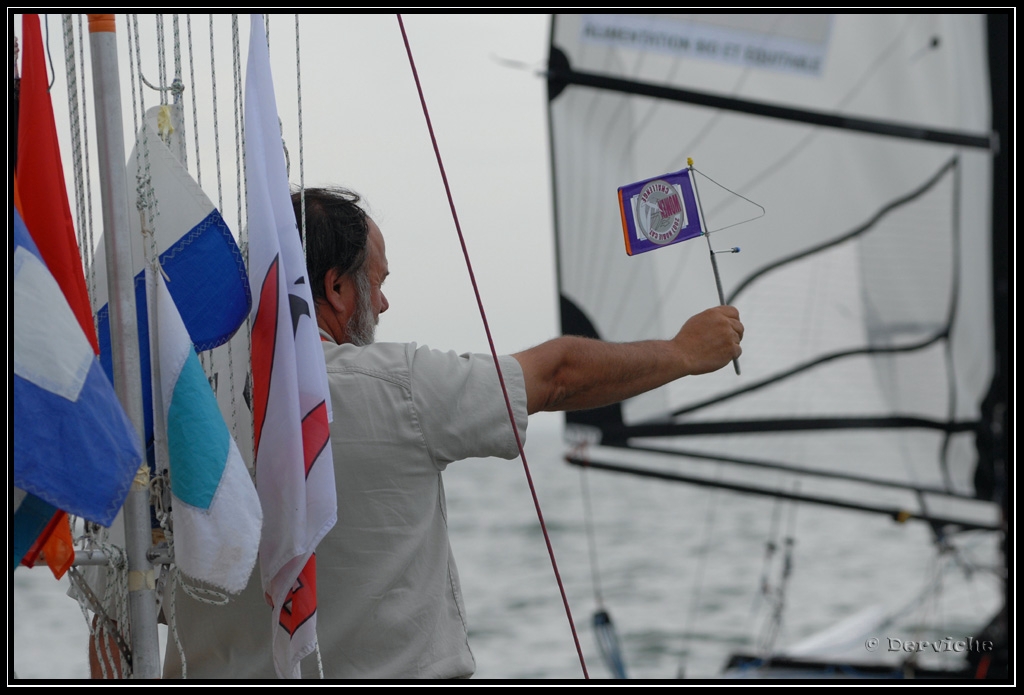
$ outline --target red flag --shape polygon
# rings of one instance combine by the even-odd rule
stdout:
[[[28,14],[23,16],[21,79],[20,83],[17,152],[18,209],[46,264],[57,281],[94,351],[99,352],[88,293],[65,186],[56,128],[48,87],[48,78],[38,15]],[[74,559],[73,541],[66,513],[59,510],[22,561],[31,566],[41,552],[55,577],[61,578]]]
[[[260,549],[260,566],[263,589],[273,609],[272,631],[275,669],[280,677],[299,678],[299,662],[316,648],[316,616],[315,547],[337,520],[334,472],[329,439],[330,406],[325,367],[302,248],[292,208],[262,16],[252,16],[245,100],[246,148],[245,154],[249,233],[249,276],[254,299],[251,336],[256,483],[265,516]]]
[[[23,62],[20,89],[17,175],[22,217],[46,264],[58,283],[95,352],[99,352],[86,283],[66,191],[55,122],[48,87],[47,71],[38,15],[28,14],[23,16]]]

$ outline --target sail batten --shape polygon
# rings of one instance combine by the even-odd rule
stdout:
[[[673,336],[688,317],[719,302],[705,243],[692,240],[631,257],[623,251],[616,193],[619,187],[679,170],[691,156],[695,167],[723,189],[701,185],[701,204],[714,248],[735,245],[744,250],[719,261],[724,294],[745,323],[742,377],[727,370],[682,380],[612,407],[566,415],[567,434],[618,445],[653,435],[680,447],[694,438],[723,456],[763,456],[797,466],[817,466],[823,459],[868,475],[875,469],[901,472],[909,486],[922,474],[944,489],[972,494],[971,476],[979,457],[972,444],[982,427],[981,404],[994,369],[990,280],[992,157],[999,147],[991,122],[984,15],[555,15],[547,77],[562,331],[620,342]],[[743,198],[765,208],[764,218],[741,225]],[[832,431],[843,443],[803,443]]]
[[[997,520],[974,520],[961,516],[951,516],[931,514],[926,511],[912,511],[907,508],[832,498],[800,493],[774,487],[770,488],[741,483],[735,483],[637,466],[630,466],[570,456],[566,460],[573,465],[607,471],[723,489],[738,493],[762,495],[790,501],[818,504],[845,509],[886,515],[901,523],[911,520],[923,521],[937,527],[956,526],[966,530],[998,531],[1001,527]]]
[[[794,432],[816,430],[912,429],[925,429],[951,433],[976,431],[980,421],[949,421],[910,416],[897,416],[869,417],[834,417],[770,419],[638,424],[616,428],[606,428],[603,433],[608,441],[619,441],[628,437],[652,437],[683,436],[709,434],[734,434],[754,432]]]
[[[577,71],[570,68],[557,67],[549,71],[548,78],[556,83],[601,89],[624,94],[669,100],[693,105],[798,123],[935,143],[968,147],[994,151],[1000,147],[996,133],[975,133],[963,131],[937,130],[899,123],[856,118],[839,114],[807,110],[689,90],[666,87],[662,85],[626,80],[606,75]]]
[[[910,483],[879,477],[866,476],[838,471],[832,471],[819,468],[792,466],[781,462],[726,456],[689,449],[681,449],[631,443],[617,444],[613,442],[606,445],[634,451],[641,451],[699,460],[713,461],[767,470],[862,483],[960,499],[975,500],[973,496],[965,495],[945,487],[920,483]]]

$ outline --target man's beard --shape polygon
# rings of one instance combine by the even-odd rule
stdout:
[[[350,318],[346,326],[349,342],[356,346],[364,346],[374,343],[376,323],[371,302],[371,287],[367,271],[365,266],[357,271],[354,277],[357,294],[355,312]]]

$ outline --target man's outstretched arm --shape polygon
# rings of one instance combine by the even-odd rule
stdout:
[[[611,404],[653,389],[685,376],[715,371],[740,356],[743,327],[737,310],[730,306],[718,306],[690,317],[673,339],[615,343],[573,336],[560,337],[514,355],[524,371],[528,412],[589,409]]]

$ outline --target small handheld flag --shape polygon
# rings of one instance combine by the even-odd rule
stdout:
[[[619,187],[618,194],[627,254],[631,256],[697,237],[704,233],[695,191],[689,169]]]
[[[618,198],[627,255],[632,256],[700,236],[706,238],[720,302],[724,306],[725,299],[716,257],[716,253],[739,253],[739,246],[716,252],[711,246],[709,235],[712,230],[707,229],[694,175],[693,159],[687,158],[687,169],[619,187]],[[736,374],[740,374],[738,360],[734,358],[733,363]],[[764,208],[747,200],[761,209],[763,215]]]

